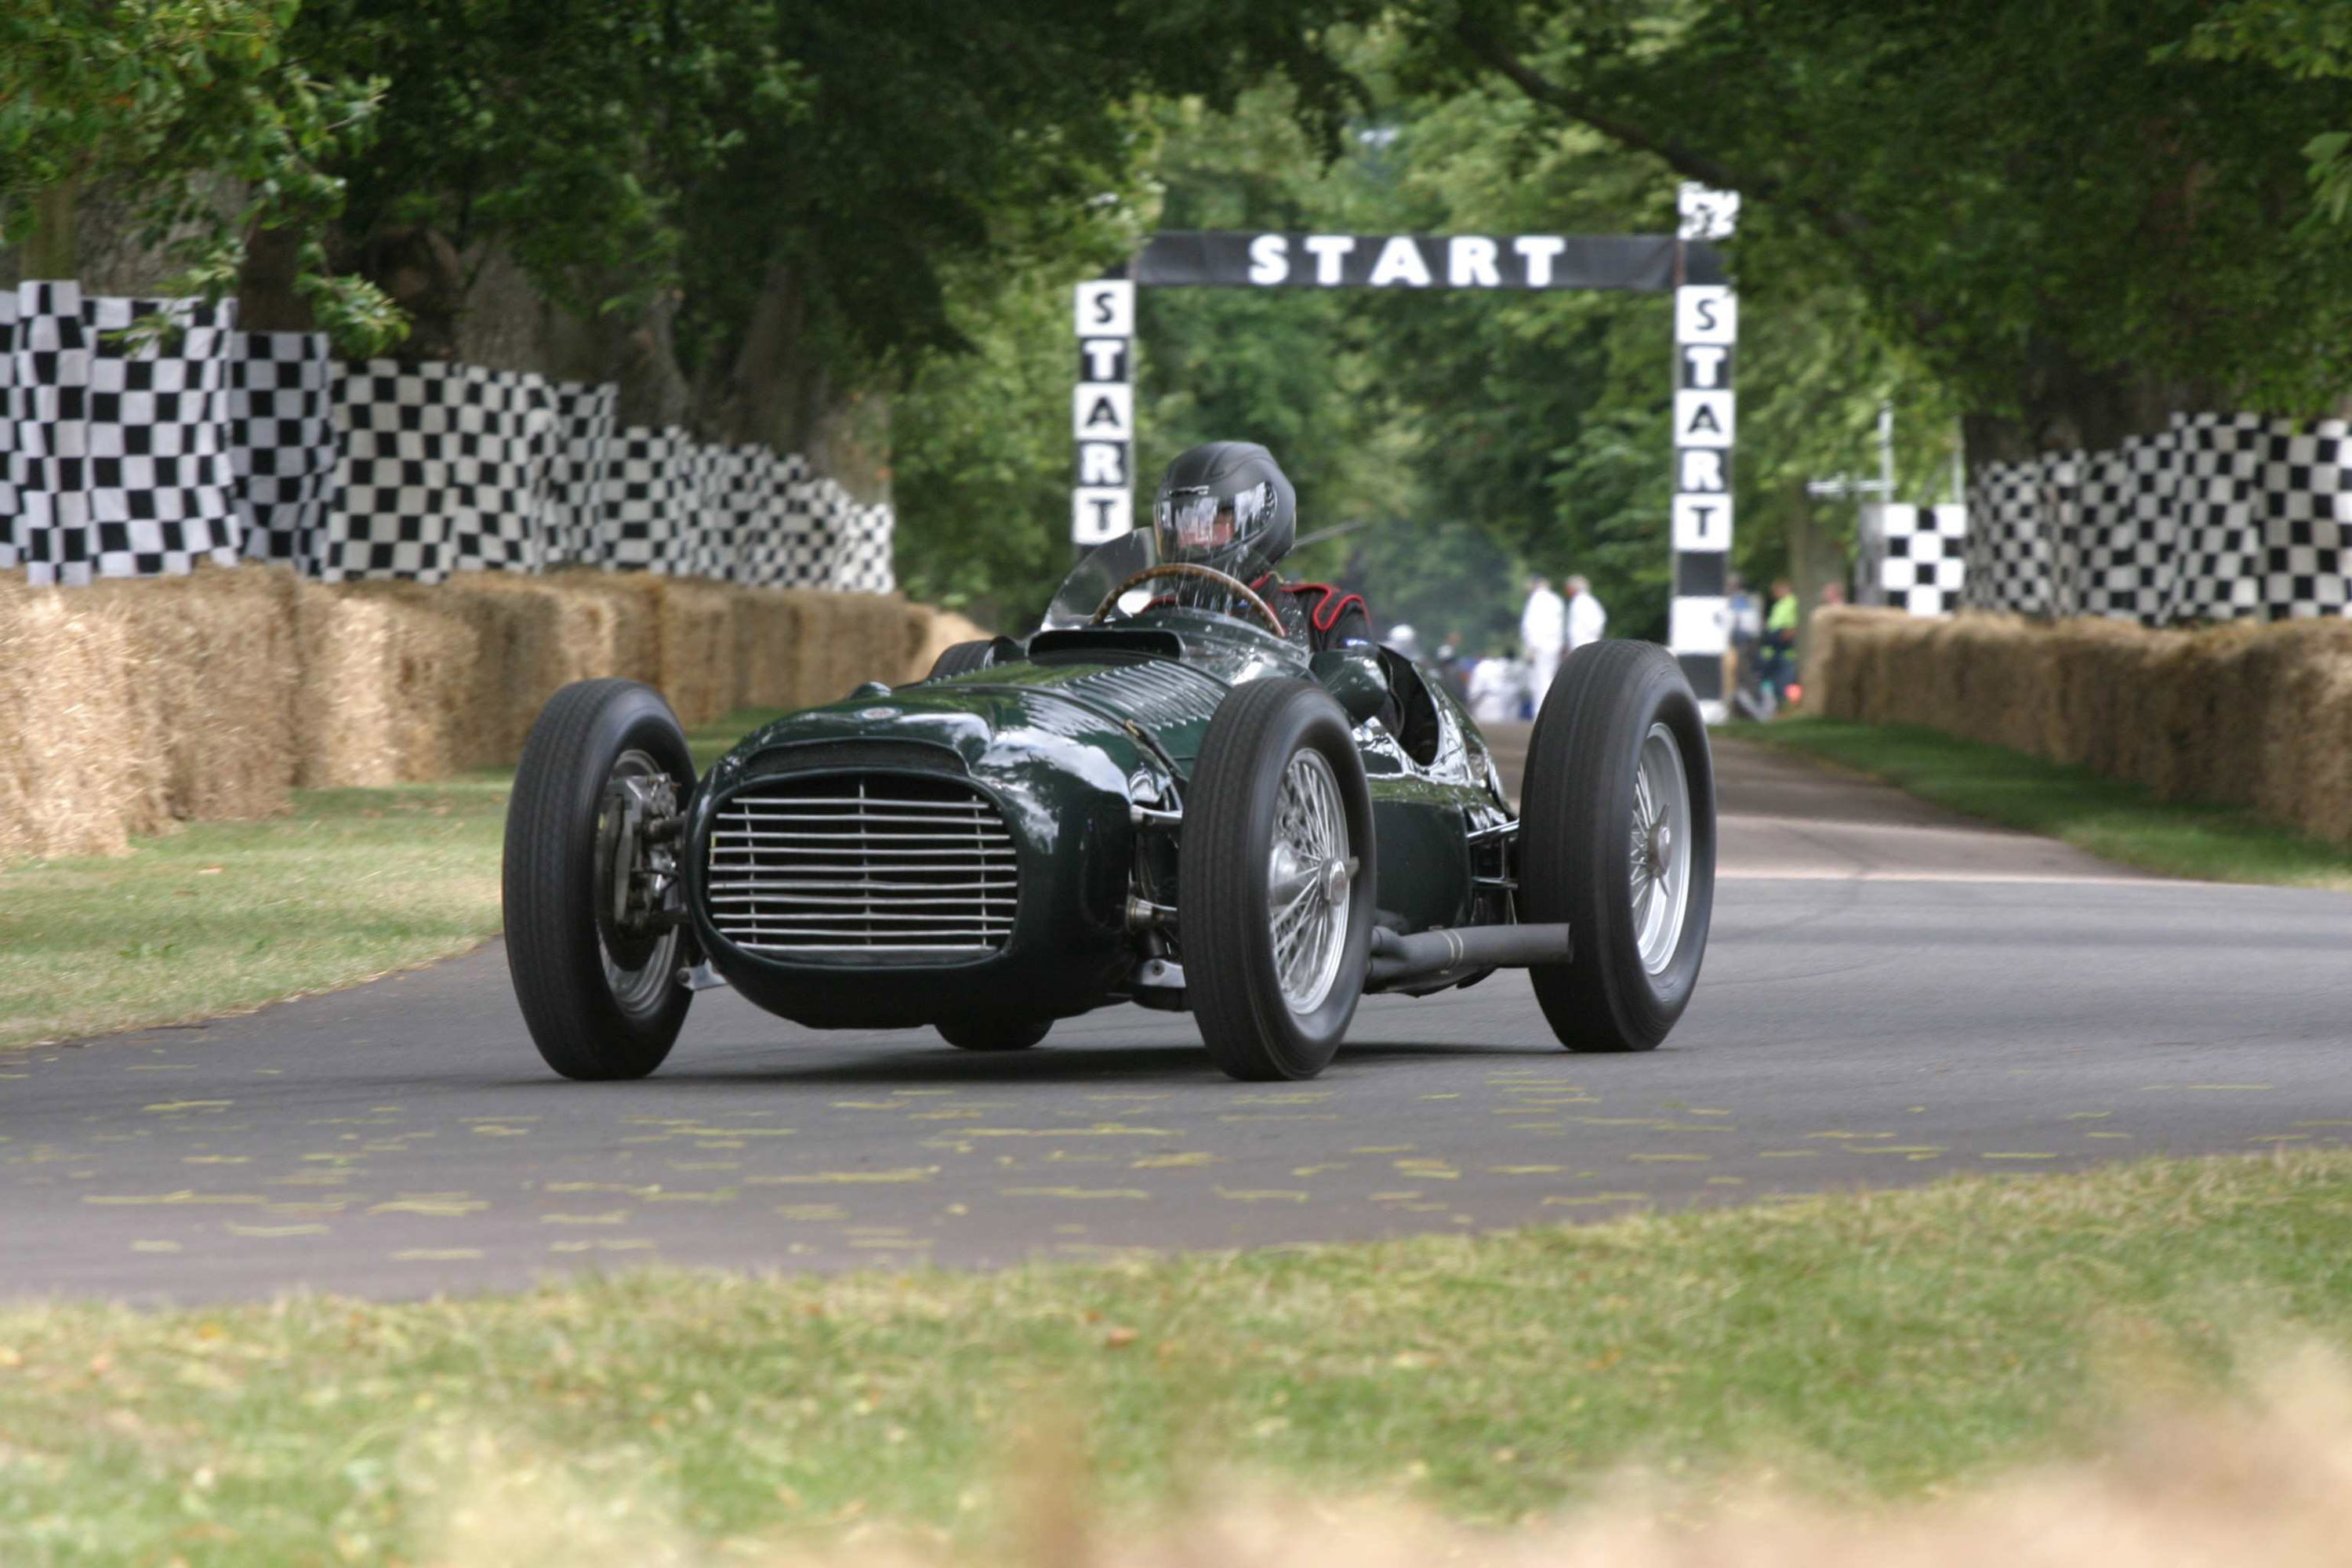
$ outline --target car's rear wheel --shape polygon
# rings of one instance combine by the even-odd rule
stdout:
[[[687,936],[664,910],[675,900],[680,813],[694,786],[694,771],[682,728],[660,694],[636,682],[606,679],[577,682],[562,689],[541,711],[528,739],[509,805],[503,863],[504,928],[510,974],[520,1006],[541,1055],[559,1074],[580,1079],[635,1079],[651,1073],[671,1050],[692,996],[676,977],[687,953]]]
[[[1531,735],[1522,802],[1518,871],[1519,910],[1528,922],[1568,922],[1574,953],[1570,963],[1536,966],[1529,974],[1539,1003],[1560,1043],[1584,1053],[1649,1050],[1664,1040],[1688,1004],[1701,966],[1710,924],[1717,847],[1715,783],[1705,726],[1690,688],[1672,657],[1654,644],[1606,640],[1579,648],[1562,664]]]
[[[960,1049],[980,1052],[1007,1052],[1029,1049],[1043,1041],[1051,1030],[1053,1020],[989,1015],[964,1017],[935,1026],[945,1042]]]
[[[1209,728],[1185,802],[1179,864],[1179,936],[1191,1005],[1213,1061],[1231,1077],[1249,1080],[1310,1079],[1328,1066],[1342,1041],[1364,986],[1373,912],[1374,850],[1368,789],[1346,714],[1321,688],[1297,679],[1267,679],[1243,685],[1225,697]]]
[[[950,645],[938,655],[926,679],[937,679],[971,673],[989,667],[993,661],[993,639],[972,639]]]

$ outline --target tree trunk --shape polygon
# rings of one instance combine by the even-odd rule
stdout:
[[[695,388],[695,423],[711,437],[730,443],[761,442],[777,450],[804,454],[816,473],[834,479],[863,504],[890,500],[889,399],[883,393],[863,390],[843,391],[811,339],[804,279],[793,268],[772,264],[740,343],[732,358],[707,367]]]
[[[299,239],[291,228],[263,228],[250,239],[240,272],[237,297],[237,324],[243,331],[300,333],[317,329],[310,303],[297,292]]]
[[[38,193],[33,197],[34,228],[24,246],[23,268],[27,279],[41,280],[72,279],[78,276],[79,180],[68,179]]]
[[[2227,405],[2221,389],[2199,381],[2175,381],[2140,374],[2128,365],[2093,370],[2045,338],[2029,343],[2027,367],[2019,391],[2020,415],[1975,413],[1963,416],[1963,437],[1968,465],[1972,471],[1989,463],[2018,462],[2050,451],[2114,449],[2128,436],[2161,433],[2174,413],[2216,412]]]

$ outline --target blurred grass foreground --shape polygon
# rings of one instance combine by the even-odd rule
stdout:
[[[2267,1384],[2285,1345],[2346,1346],[2352,1332],[2352,1155],[2316,1153],[2122,1166],[1621,1221],[1591,1227],[991,1273],[817,1278],[649,1272],[482,1299],[380,1304],[322,1298],[158,1313],[68,1303],[0,1310],[0,1562],[14,1563],[613,1563],[900,1560],[1046,1563],[1419,1563],[1441,1560],[1601,1563],[2338,1562],[2352,1514],[2352,1419],[2336,1364],[2324,1359]],[[2189,1427],[2149,1424],[2153,1408],[2200,1411]]]

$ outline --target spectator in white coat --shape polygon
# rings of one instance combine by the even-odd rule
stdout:
[[[1526,653],[1528,673],[1528,695],[1533,710],[1538,713],[1563,652],[1567,625],[1567,606],[1545,577],[1538,574],[1528,578],[1528,592],[1521,620],[1521,642]]]
[[[1588,581],[1580,574],[1567,579],[1568,602],[1565,608],[1566,650],[1570,653],[1581,647],[1604,638],[1607,621],[1606,611],[1592,593]]]
[[[1475,661],[1468,679],[1466,702],[1474,721],[1483,724],[1518,719],[1525,691],[1525,676],[1516,658],[1489,656]]]

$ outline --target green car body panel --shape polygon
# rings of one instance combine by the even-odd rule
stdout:
[[[909,1026],[992,1013],[1065,1017],[1122,1000],[1144,949],[1129,921],[1129,900],[1166,840],[1135,821],[1133,808],[1180,810],[1194,762],[1223,697],[1238,683],[1274,677],[1310,679],[1306,653],[1248,625],[1207,611],[1171,608],[1121,626],[1039,632],[1024,642],[998,638],[988,668],[887,689],[877,686],[774,721],[744,739],[697,784],[687,825],[687,895],[697,941],[715,970],[759,1006],[820,1028]],[[753,952],[729,940],[712,913],[709,864],[714,819],[736,795],[783,779],[961,780],[995,805],[1018,861],[1017,904],[1001,947],[970,953]],[[1356,727],[1374,812],[1380,922],[1403,933],[1510,917],[1503,836],[1488,835],[1491,864],[1481,866],[1471,835],[1513,820],[1483,738],[1447,691],[1385,648],[1378,655],[1402,714],[1396,734],[1378,720]]]

